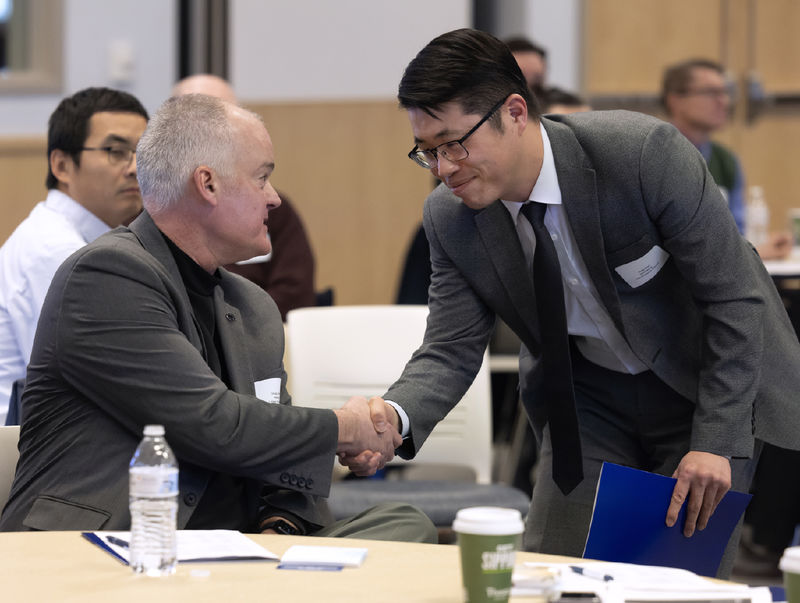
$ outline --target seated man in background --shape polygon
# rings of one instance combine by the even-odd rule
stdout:
[[[744,196],[744,177],[739,160],[733,152],[723,145],[711,139],[711,135],[725,126],[730,118],[731,96],[722,65],[706,59],[692,59],[670,66],[665,70],[662,81],[661,101],[671,123],[698,148],[706,161],[711,174],[727,201],[740,232],[745,235],[746,211]],[[766,242],[757,244],[757,249],[762,259],[777,259],[787,256],[791,252],[792,242],[789,233],[772,233]]]
[[[131,220],[141,209],[141,200],[136,175],[135,147],[147,123],[148,113],[136,98],[125,92],[104,88],[88,88],[62,100],[49,119],[47,154],[48,158],[47,199],[37,205],[0,248],[0,385],[0,424],[4,424],[12,386],[15,380],[24,378],[42,303],[56,269],[73,252],[114,227]]]
[[[276,530],[287,533],[435,541],[436,532],[429,519],[408,505],[385,505],[331,526],[318,498],[328,495],[335,455],[374,451],[361,455],[371,473],[390,459],[401,438],[382,415],[373,424],[366,399],[354,398],[337,411],[291,407],[283,364],[283,327],[276,306],[260,288],[220,267],[238,260],[269,252],[268,218],[280,201],[269,180],[275,167],[271,140],[258,115],[204,94],[170,98],[155,115],[137,147],[144,212],[127,228],[119,228],[73,254],[58,270],[44,304],[34,344],[25,392],[16,476],[0,522],[0,530],[64,530],[129,529],[128,466],[146,423],[162,424],[180,466],[178,529]]]
[[[284,321],[288,312],[292,309],[316,305],[314,282],[315,263],[312,249],[301,219],[285,194],[278,192],[282,204],[270,214],[269,236],[271,240],[272,252],[266,256],[259,256],[225,266],[225,268],[254,282],[267,292],[276,303]],[[217,97],[238,105],[237,99],[229,83],[220,77],[210,74],[196,74],[185,78],[176,83],[172,91],[173,96],[192,93],[204,94]]]

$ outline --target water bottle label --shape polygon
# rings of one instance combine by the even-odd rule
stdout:
[[[141,467],[139,468],[131,468],[130,473],[130,495],[135,496],[158,497],[169,497],[178,494],[178,468],[161,468]]]

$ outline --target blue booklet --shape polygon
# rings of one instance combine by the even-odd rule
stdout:
[[[583,557],[599,560],[683,568],[704,576],[715,576],[725,548],[735,527],[752,496],[732,490],[725,494],[704,530],[698,530],[688,539],[682,533],[686,515],[686,502],[680,512],[676,524],[671,528],[666,527],[665,520],[676,479],[610,463],[604,463],[598,484],[591,524]]]

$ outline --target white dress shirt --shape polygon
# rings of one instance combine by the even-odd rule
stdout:
[[[57,190],[49,190],[46,200],[37,204],[26,219],[19,225],[0,249],[0,425],[4,424],[12,385],[15,380],[24,377],[30,357],[34,335],[45,296],[55,272],[62,262],[74,252],[111,229],[103,221],[67,195]]]
[[[557,252],[563,281],[568,333],[574,337],[579,350],[588,360],[605,368],[621,372],[636,374],[647,370],[646,366],[639,360],[616,327],[600,299],[581,256],[564,209],[551,145],[544,126],[540,125],[543,142],[543,162],[541,170],[530,196],[530,200],[548,205],[543,222],[550,234]],[[531,224],[520,212],[523,203],[502,200],[515,223],[528,265],[532,271],[535,237]]]

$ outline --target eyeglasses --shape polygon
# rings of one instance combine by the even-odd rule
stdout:
[[[720,98],[733,96],[731,89],[726,87],[727,88],[701,88],[690,90],[686,90],[681,93],[684,96],[704,96],[714,98]]]
[[[106,152],[108,156],[108,160],[111,165],[118,165],[120,164],[129,165],[136,151],[133,149],[128,147],[110,146],[104,146],[102,147],[83,147],[82,151],[102,151]]]
[[[468,150],[464,147],[463,143],[485,122],[502,106],[507,97],[502,99],[491,108],[472,129],[459,139],[443,143],[433,148],[425,150],[419,149],[417,145],[408,153],[408,157],[417,164],[426,169],[430,169],[437,163],[439,155],[452,162],[464,160],[469,156]]]

